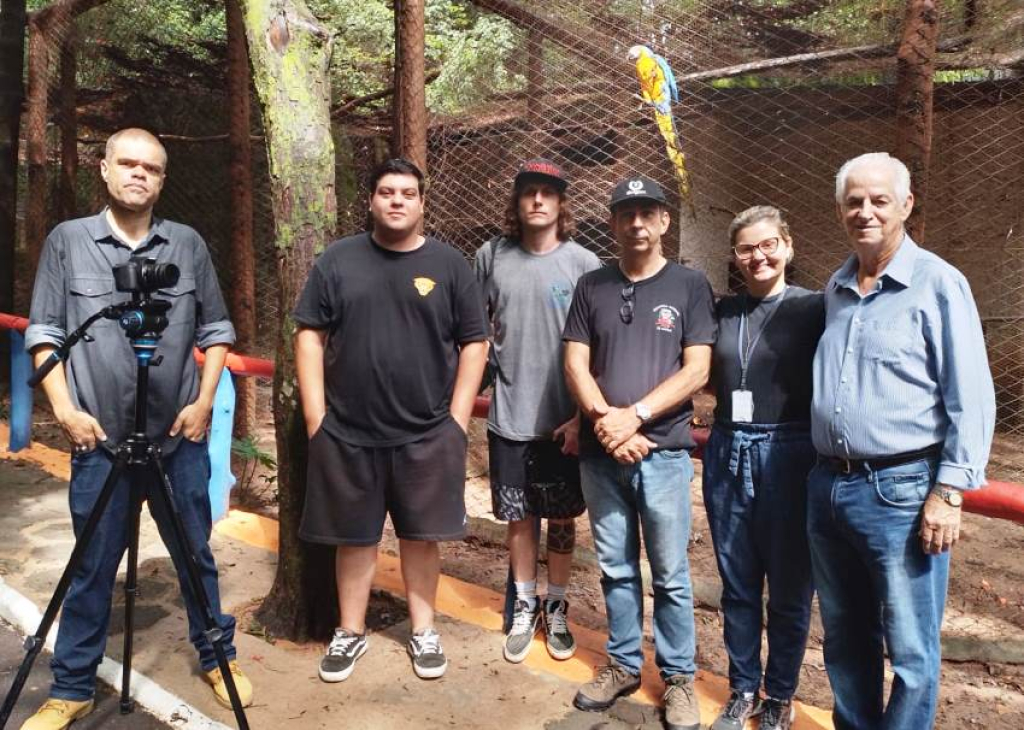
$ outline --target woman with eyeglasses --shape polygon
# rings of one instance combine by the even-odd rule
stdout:
[[[812,359],[825,322],[822,295],[786,283],[786,266],[793,259],[794,247],[787,223],[776,208],[760,205],[741,212],[728,228],[734,262],[745,282],[745,292],[721,299],[717,306],[719,336],[713,352],[712,380],[717,398],[714,427],[704,453],[703,493],[723,589],[724,638],[729,659],[730,699],[711,729],[740,730],[750,716],[760,715],[761,730],[790,728],[794,715],[792,706],[808,633],[812,587],[806,531],[806,478],[816,459],[809,432]],[[761,648],[763,589],[768,582],[767,658],[762,676]]]

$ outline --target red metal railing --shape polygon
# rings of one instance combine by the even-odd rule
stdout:
[[[1004,519],[1024,524],[1024,485],[990,480],[982,489],[965,492],[963,508],[967,511],[995,518]],[[228,355],[226,366],[234,375],[240,376],[273,377],[274,366],[273,361],[232,353]],[[0,312],[0,329],[11,329],[23,332],[29,323],[27,319]],[[487,418],[490,400],[486,397],[481,396],[476,398],[472,415],[479,418]],[[694,435],[698,445],[695,455],[698,459],[708,437],[708,429],[694,429]],[[196,349],[197,360],[201,364],[203,360],[203,354]]]

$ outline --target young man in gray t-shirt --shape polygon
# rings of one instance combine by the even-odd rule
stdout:
[[[516,595],[512,625],[504,643],[504,657],[514,663],[526,658],[543,616],[548,650],[555,659],[568,659],[575,651],[575,642],[568,629],[566,593],[575,541],[574,519],[585,511],[577,462],[579,417],[562,375],[561,336],[577,280],[587,272],[601,267],[598,257],[569,239],[573,231],[566,196],[568,181],[562,169],[550,161],[540,159],[523,162],[515,178],[506,217],[507,234],[485,243],[476,254],[475,270],[483,289],[494,331],[492,362],[495,378],[488,427],[492,504],[496,518],[509,521],[508,536]],[[537,594],[538,542],[535,519],[548,518],[548,586],[543,608]]]

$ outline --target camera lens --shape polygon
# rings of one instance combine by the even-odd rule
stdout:
[[[157,263],[145,262],[140,267],[140,279],[143,290],[148,291],[171,287],[177,284],[180,274],[179,268],[171,263]]]

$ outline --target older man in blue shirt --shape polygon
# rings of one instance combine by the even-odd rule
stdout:
[[[952,266],[915,244],[903,227],[913,207],[909,172],[903,163],[884,153],[869,153],[846,162],[836,178],[837,209],[855,253],[835,272],[826,289],[826,328],[815,356],[812,437],[820,458],[809,479],[808,527],[814,574],[825,632],[825,661],[835,699],[834,720],[837,730],[928,730],[934,723],[941,661],[940,630],[947,588],[950,548],[959,539],[961,492],[982,486],[991,442],[995,412],[994,393],[979,316],[965,277]],[[894,678],[888,704],[883,703],[884,653],[889,652]]]

